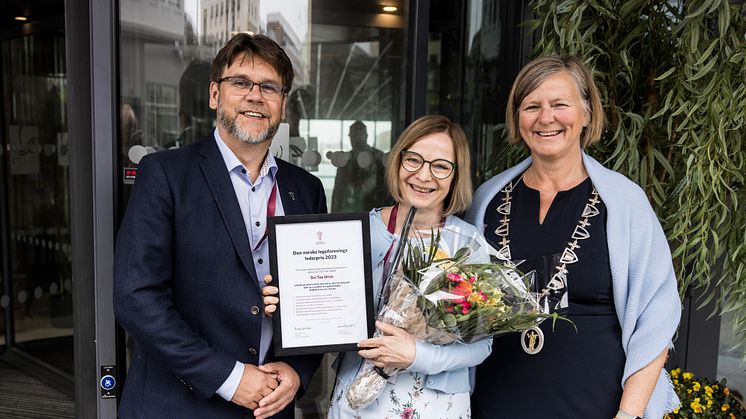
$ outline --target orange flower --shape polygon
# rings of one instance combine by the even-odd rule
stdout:
[[[473,288],[472,284],[466,281],[462,281],[464,282],[458,282],[451,290],[452,293],[465,297],[469,296],[472,292]]]

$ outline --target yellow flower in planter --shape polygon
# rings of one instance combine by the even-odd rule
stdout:
[[[705,377],[696,377],[692,372],[684,372],[678,368],[671,371],[670,374],[675,390],[681,401],[681,406],[663,417],[667,419],[746,419],[746,410],[726,385],[725,380],[715,381]]]
[[[694,413],[702,413],[703,409],[700,403],[700,398],[696,397],[693,402],[690,403],[690,407],[691,407]]]

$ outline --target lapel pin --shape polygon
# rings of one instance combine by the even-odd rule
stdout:
[[[291,192],[288,192],[289,196],[290,196],[291,200],[295,201],[295,193],[293,191],[289,191]]]

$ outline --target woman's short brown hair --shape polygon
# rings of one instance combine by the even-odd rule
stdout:
[[[599,140],[603,131],[604,123],[604,114],[599,91],[595,83],[591,72],[582,60],[575,56],[569,55],[565,56],[545,56],[534,59],[522,68],[513,84],[508,101],[506,113],[506,121],[509,143],[515,144],[521,141],[518,118],[521,102],[542,83],[548,78],[563,72],[567,73],[575,83],[579,94],[582,99],[585,112],[589,119],[589,123],[582,131],[580,141],[581,148],[585,148]]]
[[[444,133],[450,137],[454,147],[456,168],[453,174],[454,178],[451,184],[451,189],[444,201],[444,214],[451,214],[461,212],[470,206],[472,198],[470,155],[468,140],[465,133],[459,125],[450,121],[447,117],[438,115],[427,115],[417,119],[403,131],[389,153],[386,171],[386,179],[389,192],[396,202],[402,202],[404,198],[399,185],[399,173],[401,162],[401,152],[407,150],[414,144],[425,137],[437,133]]]
[[[239,58],[250,59],[255,56],[259,57],[273,67],[280,77],[286,93],[292,88],[294,73],[291,61],[284,51],[275,41],[268,37],[260,34],[252,35],[245,33],[238,33],[229,40],[220,50],[212,62],[211,71],[211,82],[216,82],[221,78],[223,71]]]

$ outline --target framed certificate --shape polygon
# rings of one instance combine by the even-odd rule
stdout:
[[[369,215],[365,213],[328,214],[273,217],[268,219],[270,267],[274,285],[279,288],[279,300],[278,309],[273,316],[274,340],[274,351],[279,356],[357,350],[356,342],[372,336],[375,322],[372,293]]]

